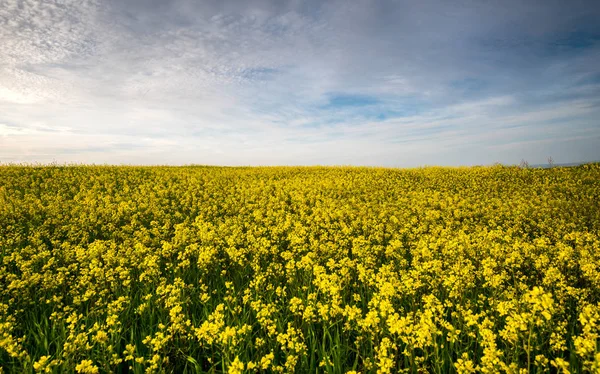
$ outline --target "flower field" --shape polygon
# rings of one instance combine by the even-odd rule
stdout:
[[[210,372],[249,373],[259,372],[338,373],[600,372],[600,163],[575,167],[544,169],[508,167],[437,168],[405,169],[322,167],[224,168],[210,167],[0,166],[0,373]]]

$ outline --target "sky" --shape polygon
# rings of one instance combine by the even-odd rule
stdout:
[[[0,163],[193,164],[228,165],[354,165],[393,166],[516,164],[525,159],[531,164],[545,164],[549,156],[557,163],[600,161],[600,3],[596,0],[367,1],[139,0],[0,0]]]

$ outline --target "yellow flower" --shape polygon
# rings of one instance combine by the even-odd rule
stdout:
[[[261,358],[260,365],[261,369],[266,370],[268,369],[272,362],[274,358],[274,353],[272,352],[266,355]]]
[[[306,363],[316,359],[322,370],[344,372],[352,367],[332,367],[340,351],[353,351],[362,372],[436,372],[441,359],[455,356],[452,369],[460,373],[523,373],[527,371],[600,372],[600,307],[595,296],[600,288],[600,223],[596,207],[600,198],[600,163],[570,168],[522,168],[503,166],[462,168],[429,167],[416,169],[293,167],[260,168],[55,166],[0,166],[0,353],[3,372],[71,370],[84,373],[119,369],[150,372],[175,371],[184,356],[195,368],[218,367],[223,359],[229,372],[306,372]],[[32,320],[35,313],[49,315],[50,324]],[[50,351],[38,342],[40,335],[51,338]],[[57,335],[52,326],[65,327]],[[58,346],[59,357],[51,358]],[[352,347],[338,346],[351,341]]]
[[[108,341],[108,337],[107,333],[101,330],[99,331],[98,331],[94,337],[94,341],[95,341],[102,344],[106,343]]]
[[[461,357],[454,364],[454,365],[456,369],[459,374],[474,373],[476,372],[476,368],[472,360],[470,360],[468,355],[467,353],[463,353]]]
[[[565,374],[569,374],[570,372],[569,368],[570,364],[565,360],[561,358],[556,358],[553,360],[551,360],[551,365],[555,367],[561,372]]]
[[[50,361],[51,356],[41,356],[40,359],[33,364],[33,367],[36,372],[41,372],[45,371],[46,368]]]
[[[228,373],[231,374],[239,374],[243,373],[244,367],[244,365],[239,359],[237,355],[234,360],[231,364],[228,369]]]
[[[78,373],[89,374],[95,374],[99,373],[99,370],[97,366],[93,365],[93,364],[92,360],[83,360],[78,364],[77,364],[75,369]]]

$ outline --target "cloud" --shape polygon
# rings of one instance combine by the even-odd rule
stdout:
[[[488,161],[517,162],[526,156],[531,163],[544,162],[549,152],[560,152],[562,161],[600,158],[589,142],[599,132],[600,62],[600,7],[592,1],[556,2],[474,2],[342,1],[319,2],[281,1],[193,1],[183,0],[73,1],[3,0],[0,15],[0,160],[136,163],[279,164],[367,164],[409,166],[424,164],[480,164]]]

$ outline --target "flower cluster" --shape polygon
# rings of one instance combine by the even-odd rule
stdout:
[[[513,167],[431,168],[414,169],[295,167],[259,168],[57,166],[0,166],[0,371],[29,373],[178,372],[218,372],[441,373],[598,372],[600,368],[600,164],[590,164],[571,168],[527,169]]]

